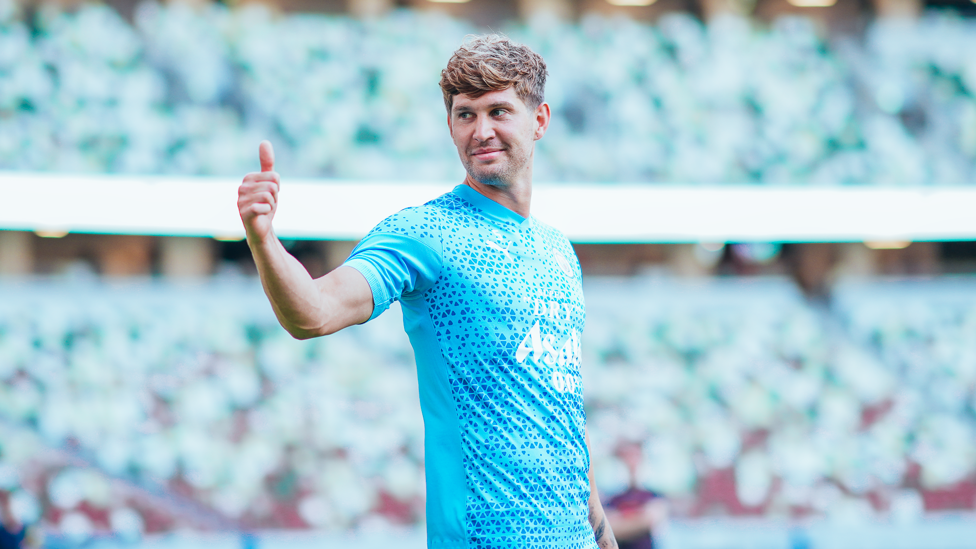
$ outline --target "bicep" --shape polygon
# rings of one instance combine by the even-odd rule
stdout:
[[[366,322],[371,316],[373,309],[373,298],[372,291],[364,275],[354,268],[346,266],[341,266],[314,281],[325,308],[331,313],[322,329],[322,335],[330,334],[350,326]]]

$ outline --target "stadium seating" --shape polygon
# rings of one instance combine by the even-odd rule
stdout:
[[[393,314],[376,324],[312,342],[296,342],[278,326],[258,287],[251,285],[231,289],[143,288],[86,289],[83,298],[67,297],[77,289],[42,286],[29,290],[4,288],[0,337],[0,427],[8,434],[0,445],[0,467],[10,479],[0,489],[40,486],[23,512],[30,522],[39,517],[38,501],[45,501],[44,518],[77,536],[112,529],[168,530],[186,525],[197,527],[349,527],[365,520],[415,523],[421,513],[423,438],[411,352]]]
[[[373,322],[318,340],[294,342],[276,323],[259,287],[252,282],[224,279],[199,287],[171,284],[8,284],[0,289],[0,494],[6,494],[14,514],[27,522],[40,521],[72,540],[110,534],[124,539],[190,528],[391,529],[423,523],[423,430],[412,358],[396,308]],[[646,451],[641,481],[670,498],[675,516],[839,517],[846,521],[916,520],[927,511],[976,509],[976,358],[972,333],[976,316],[976,284],[972,280],[838,285],[832,307],[808,303],[786,279],[691,282],[657,278],[593,279],[587,283],[588,318],[584,341],[584,380],[595,471],[604,495],[623,489],[627,475],[612,451],[620,440],[641,440]]]
[[[807,303],[790,284],[734,282],[703,287],[687,284],[631,285],[628,293],[619,281],[607,281],[607,288],[588,288],[588,329],[585,349],[590,353],[587,387],[593,436],[605,440],[594,445],[602,454],[612,453],[614,439],[646,440],[645,483],[672,497],[683,515],[724,514],[787,517],[824,516],[859,520],[916,518],[924,511],[976,508],[973,378],[976,374],[969,331],[976,308],[976,286],[965,280],[956,282],[846,283],[835,288],[835,303],[829,309]],[[625,480],[623,466],[608,455],[594,457],[601,484],[611,491]]]
[[[256,143],[267,137],[276,144],[279,171],[291,177],[422,181],[458,179],[461,171],[444,125],[445,117],[437,81],[446,60],[465,34],[476,30],[469,22],[404,9],[375,20],[311,14],[277,14],[252,3],[231,10],[223,4],[142,3],[129,23],[104,4],[85,4],[70,13],[43,3],[28,22],[18,3],[3,0],[0,14],[0,170],[239,176],[254,169]],[[690,15],[675,12],[652,24],[589,15],[577,23],[533,22],[507,25],[505,32],[542,52],[551,70],[547,93],[556,117],[536,156],[536,179],[554,182],[612,182],[919,185],[972,183],[976,154],[976,78],[968,57],[976,34],[970,21],[933,12],[916,23],[874,22],[863,35],[824,39],[810,21],[793,15],[766,25],[727,16],[704,25]]]

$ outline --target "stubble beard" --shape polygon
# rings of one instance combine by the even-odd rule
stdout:
[[[481,167],[477,166],[475,160],[468,155],[463,163],[467,174],[474,180],[484,185],[503,189],[511,187],[517,175],[528,162],[528,157],[518,147],[506,147],[504,154],[507,158],[503,166],[492,165]]]

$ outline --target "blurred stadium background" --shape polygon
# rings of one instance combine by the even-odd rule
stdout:
[[[605,496],[623,490],[628,477],[613,448],[622,440],[643,443],[642,483],[667,497],[671,515],[657,542],[666,549],[976,548],[976,219],[966,215],[976,181],[976,4],[965,0],[477,0],[453,3],[412,0],[146,1],[0,0],[0,434],[0,518],[8,530],[30,525],[24,547],[424,547],[423,435],[412,355],[395,309],[375,322],[320,340],[295,342],[279,327],[261,291],[233,206],[236,181],[257,167],[257,142],[272,139],[285,187],[295,189],[286,246],[317,276],[341,263],[359,236],[386,214],[449,189],[464,177],[445,127],[438,73],[465,34],[496,29],[530,45],[548,60],[554,122],[536,151],[537,209],[574,238],[586,278],[585,387],[598,484]],[[665,231],[683,219],[694,227],[680,234]],[[800,233],[790,223],[809,217]]]

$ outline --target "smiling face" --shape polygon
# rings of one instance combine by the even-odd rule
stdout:
[[[460,158],[470,178],[480,183],[494,187],[509,188],[521,179],[531,176],[531,165],[534,149],[534,142],[542,137],[549,123],[549,106],[544,103],[533,110],[518,97],[513,87],[502,90],[489,92],[477,98],[462,94],[454,96],[452,108],[448,118],[449,127]]]

